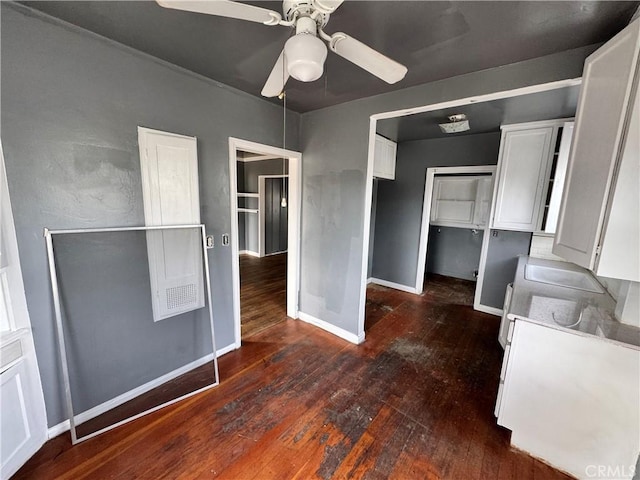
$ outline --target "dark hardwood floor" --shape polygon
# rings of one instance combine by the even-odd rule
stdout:
[[[240,255],[241,305],[241,334],[243,339],[255,334],[273,325],[286,320],[286,278],[287,254],[278,254],[259,258],[244,254]]]
[[[499,318],[476,312],[462,301],[465,285],[440,278],[421,297],[373,285],[369,290],[367,336],[363,345],[355,346],[301,321],[286,319],[244,340],[243,347],[220,358],[221,385],[71,448],[67,434],[52,440],[17,474],[16,478],[106,479],[113,478],[174,479],[178,478],[265,479],[484,479],[566,479],[571,478],[527,455],[509,448],[509,432],[497,426],[493,414],[502,354],[497,341]]]

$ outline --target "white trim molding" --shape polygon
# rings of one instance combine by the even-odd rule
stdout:
[[[256,252],[248,250],[239,250],[239,255],[247,255],[255,257],[260,257],[260,256],[259,252]]]
[[[298,318],[298,302],[300,278],[300,237],[301,215],[301,196],[302,180],[301,173],[302,153],[231,137],[229,137],[229,169],[231,220],[232,276],[232,294],[235,344],[238,349],[241,345],[240,281],[239,261],[237,187],[237,150],[288,159],[288,233],[286,305],[287,316],[291,318]]]
[[[492,189],[495,190],[496,170],[496,165],[487,165],[485,166],[472,166],[438,167],[428,168],[426,173],[422,214],[417,268],[415,290],[416,293],[422,293],[424,285],[424,279],[427,257],[428,237],[430,222],[432,200],[434,179],[436,175],[477,174],[489,174],[492,178]],[[481,261],[478,277],[481,278],[484,272],[484,265]],[[483,244],[488,241],[488,237],[483,234]],[[488,227],[490,219],[488,217],[486,230]],[[479,296],[478,290],[476,290],[476,297]]]
[[[474,310],[489,314],[494,315],[501,317],[503,314],[503,310],[497,308],[479,304],[474,304]]]
[[[359,335],[354,334],[334,325],[330,323],[300,311],[298,313],[298,319],[322,329],[347,341],[356,345],[361,344],[364,340],[364,332]]]
[[[422,292],[419,292],[413,287],[408,286],[385,280],[372,277],[368,278],[368,283],[371,283],[406,292],[414,294],[419,294]]]

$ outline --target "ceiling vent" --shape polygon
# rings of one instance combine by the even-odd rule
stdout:
[[[445,133],[450,134],[462,132],[470,130],[469,122],[465,114],[455,114],[448,117],[450,121],[449,123],[440,123],[439,125],[441,130]]]

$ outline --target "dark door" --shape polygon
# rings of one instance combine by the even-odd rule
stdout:
[[[282,206],[282,199],[288,192],[288,178],[265,178],[265,254],[267,255],[287,251],[288,213],[288,206]]]

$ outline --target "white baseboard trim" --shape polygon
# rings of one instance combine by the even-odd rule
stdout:
[[[246,254],[244,255],[249,255],[255,257],[260,257],[260,254],[257,252],[252,251],[248,250],[240,250],[239,253],[241,255]]]
[[[241,347],[234,342],[226,346],[216,350],[216,355],[218,358],[239,348]]]
[[[373,279],[374,278],[371,277],[367,278],[367,284],[373,283]]]
[[[61,434],[65,432],[70,430],[70,423],[68,419],[58,424],[48,428],[47,433],[47,439],[49,440],[56,437]]]
[[[287,254],[288,254],[288,251],[286,250],[284,251],[276,252],[263,255],[265,256],[265,257],[278,255]]]
[[[299,319],[307,323],[311,324],[354,344],[361,344],[364,340],[364,332],[359,335],[356,335],[332,324],[300,311],[298,314]]]
[[[474,304],[474,310],[498,316],[502,317],[501,316],[503,315],[503,311],[504,310],[493,307],[483,305],[479,304]]]
[[[213,355],[209,354],[153,380],[133,389],[77,415],[76,418],[76,424],[78,425],[102,414],[173,379],[204,364],[213,360]],[[70,423],[68,419],[47,429],[47,438],[51,439],[70,429]],[[219,357],[236,349],[235,342],[216,351],[216,356]]]
[[[417,294],[415,287],[411,287],[393,282],[388,281],[372,277],[368,279],[368,283],[372,283],[383,286],[399,290],[410,293]]]

